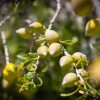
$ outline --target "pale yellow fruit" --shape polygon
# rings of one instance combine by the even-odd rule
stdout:
[[[67,87],[72,87],[76,84],[74,84],[75,82],[78,78],[76,74],[71,72],[67,74],[66,74],[63,79],[62,84],[62,86]]]
[[[48,47],[46,46],[41,46],[37,49],[37,53],[41,56],[39,57],[45,58],[43,57],[47,57],[48,53]]]
[[[60,59],[59,63],[61,67],[66,69],[70,69],[71,65],[73,61],[73,59],[71,55],[66,55],[68,56],[62,56]]]
[[[93,36],[100,35],[100,19],[98,18],[94,19],[91,19],[91,20],[87,22],[85,30],[85,35],[88,36]]]
[[[59,36],[57,32],[53,30],[46,30],[45,35],[46,40],[50,43],[57,42],[59,41]]]
[[[61,45],[58,43],[54,43],[50,44],[50,45],[48,50],[50,55],[54,57],[56,57],[60,55],[62,50],[61,49]]]
[[[88,72],[86,70],[82,69],[78,69],[79,72],[81,76],[85,78],[86,77],[88,76]]]
[[[23,27],[24,28],[18,28],[20,29],[16,30],[16,33],[20,35],[19,36],[23,38],[24,39],[31,39],[32,38],[32,34],[30,30],[27,30],[27,29]]]
[[[45,30],[45,26],[44,26],[39,22],[34,22],[29,25],[29,26],[33,32],[38,33],[40,33],[44,31]]]
[[[76,61],[77,61],[81,59],[85,61],[87,60],[87,59],[86,55],[80,52],[75,52],[72,56],[75,62]]]
[[[93,7],[92,0],[71,0],[71,4],[74,11],[77,16],[85,16],[89,14],[92,10]]]

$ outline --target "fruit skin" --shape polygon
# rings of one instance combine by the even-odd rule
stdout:
[[[91,20],[87,22],[85,30],[85,35],[88,36],[94,36],[100,34],[100,18],[95,18],[97,19],[91,19]]]
[[[20,37],[22,37],[24,39],[31,39],[32,37],[32,32],[30,30],[23,27],[21,29],[20,27],[17,31],[16,29],[16,33],[20,35]]]
[[[29,25],[29,26],[33,32],[38,33],[39,34],[45,30],[45,26],[44,26],[39,22],[34,22]]]
[[[93,7],[92,0],[71,0],[71,4],[74,11],[77,16],[85,16],[89,14],[92,10]]]
[[[6,65],[3,71],[3,81],[7,83],[9,85],[11,85],[15,79],[16,77],[17,67],[12,63],[10,63]]]
[[[40,57],[44,58],[47,57],[48,53],[48,47],[46,46],[41,46],[37,49],[37,53],[41,56]]]
[[[86,55],[80,52],[75,52],[72,56],[74,60],[75,61],[79,61],[81,59],[85,61],[86,59],[87,61],[87,59]]]
[[[88,77],[88,72],[86,70],[82,69],[78,69],[79,72],[81,76],[85,78]]]
[[[73,59],[71,55],[66,55],[68,56],[62,56],[60,59],[59,63],[62,68],[66,69],[70,69],[71,65],[73,61]]]
[[[74,84],[77,80],[78,78],[76,74],[71,72],[69,73],[67,73],[64,77],[62,82],[62,86],[67,87],[71,87],[76,86]]]
[[[53,30],[46,30],[45,35],[46,40],[50,43],[58,42],[59,40],[59,36],[57,32]]]
[[[61,49],[61,45],[58,43],[54,43],[50,44],[50,45],[48,50],[50,55],[54,57],[56,57],[60,55],[62,50]]]

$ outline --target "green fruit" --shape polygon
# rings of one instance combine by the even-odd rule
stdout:
[[[39,22],[34,22],[29,25],[29,26],[34,33],[38,33],[38,34],[43,32],[45,30],[45,26],[44,26]]]
[[[54,57],[56,57],[60,55],[62,50],[61,47],[62,46],[58,43],[54,43],[50,44],[50,45],[48,50],[50,55]]]
[[[20,35],[20,37],[22,37],[24,39],[31,39],[32,38],[32,34],[29,29],[28,31],[27,29],[23,27],[24,28],[18,28],[20,29],[16,30],[16,33]]]
[[[67,55],[69,56],[63,56],[60,58],[60,62],[59,62],[61,67],[67,69],[69,69],[70,68],[73,61],[73,59],[71,55]]]
[[[78,70],[82,77],[84,77],[84,78],[88,76],[88,72],[86,70],[82,69],[78,69]]]
[[[48,47],[44,46],[40,46],[37,50],[37,52],[40,56],[40,57],[44,58],[47,57],[48,53]]]
[[[88,22],[86,25],[85,31],[85,35],[88,36],[94,36],[100,34],[100,19],[98,18],[94,19],[93,19],[89,21]]]
[[[59,41],[59,36],[57,32],[53,30],[46,30],[45,35],[46,40],[50,43],[57,42]]]
[[[75,82],[75,80],[76,82],[78,78],[76,74],[71,72],[71,73],[66,74],[63,79],[62,84],[62,86],[67,87],[73,87]]]
[[[71,4],[74,11],[76,15],[81,16],[85,16],[89,14],[92,10],[93,7],[92,0],[71,0]]]
[[[87,59],[86,55],[80,52],[77,52],[72,55],[72,56],[74,60],[75,61],[79,61],[81,59],[85,61],[87,61]]]

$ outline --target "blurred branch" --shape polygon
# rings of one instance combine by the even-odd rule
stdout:
[[[10,63],[9,62],[9,54],[8,49],[6,43],[5,34],[3,30],[1,33],[1,36],[2,42],[4,49],[5,56],[6,64]]]
[[[11,15],[9,15],[5,17],[0,23],[0,27],[11,18]]]
[[[5,35],[4,31],[1,31],[1,38],[4,50],[5,56],[5,60],[7,65],[9,62],[9,54],[8,49],[6,43]],[[9,15],[5,17],[0,23],[0,27],[8,21],[11,17],[11,15]]]
[[[59,13],[61,8],[61,4],[60,0],[56,0],[57,5],[57,9],[55,14],[51,20],[50,21],[50,25],[49,23],[48,29],[51,29],[53,24],[55,21]]]
[[[100,19],[100,0],[92,0],[93,3],[95,7],[96,11],[97,18],[98,16]]]

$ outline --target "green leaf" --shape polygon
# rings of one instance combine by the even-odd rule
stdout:
[[[73,95],[74,94],[80,89],[80,86],[78,86],[76,90],[72,92],[67,94],[65,93],[61,93],[60,95],[64,97]]]
[[[65,41],[61,41],[59,42],[63,44],[72,45],[74,44],[78,41],[73,40],[63,40]]]
[[[45,67],[42,71],[43,73],[47,71],[48,69],[48,67]]]
[[[37,75],[37,79],[38,79],[40,83],[36,85],[40,87],[43,83],[42,79]]]

